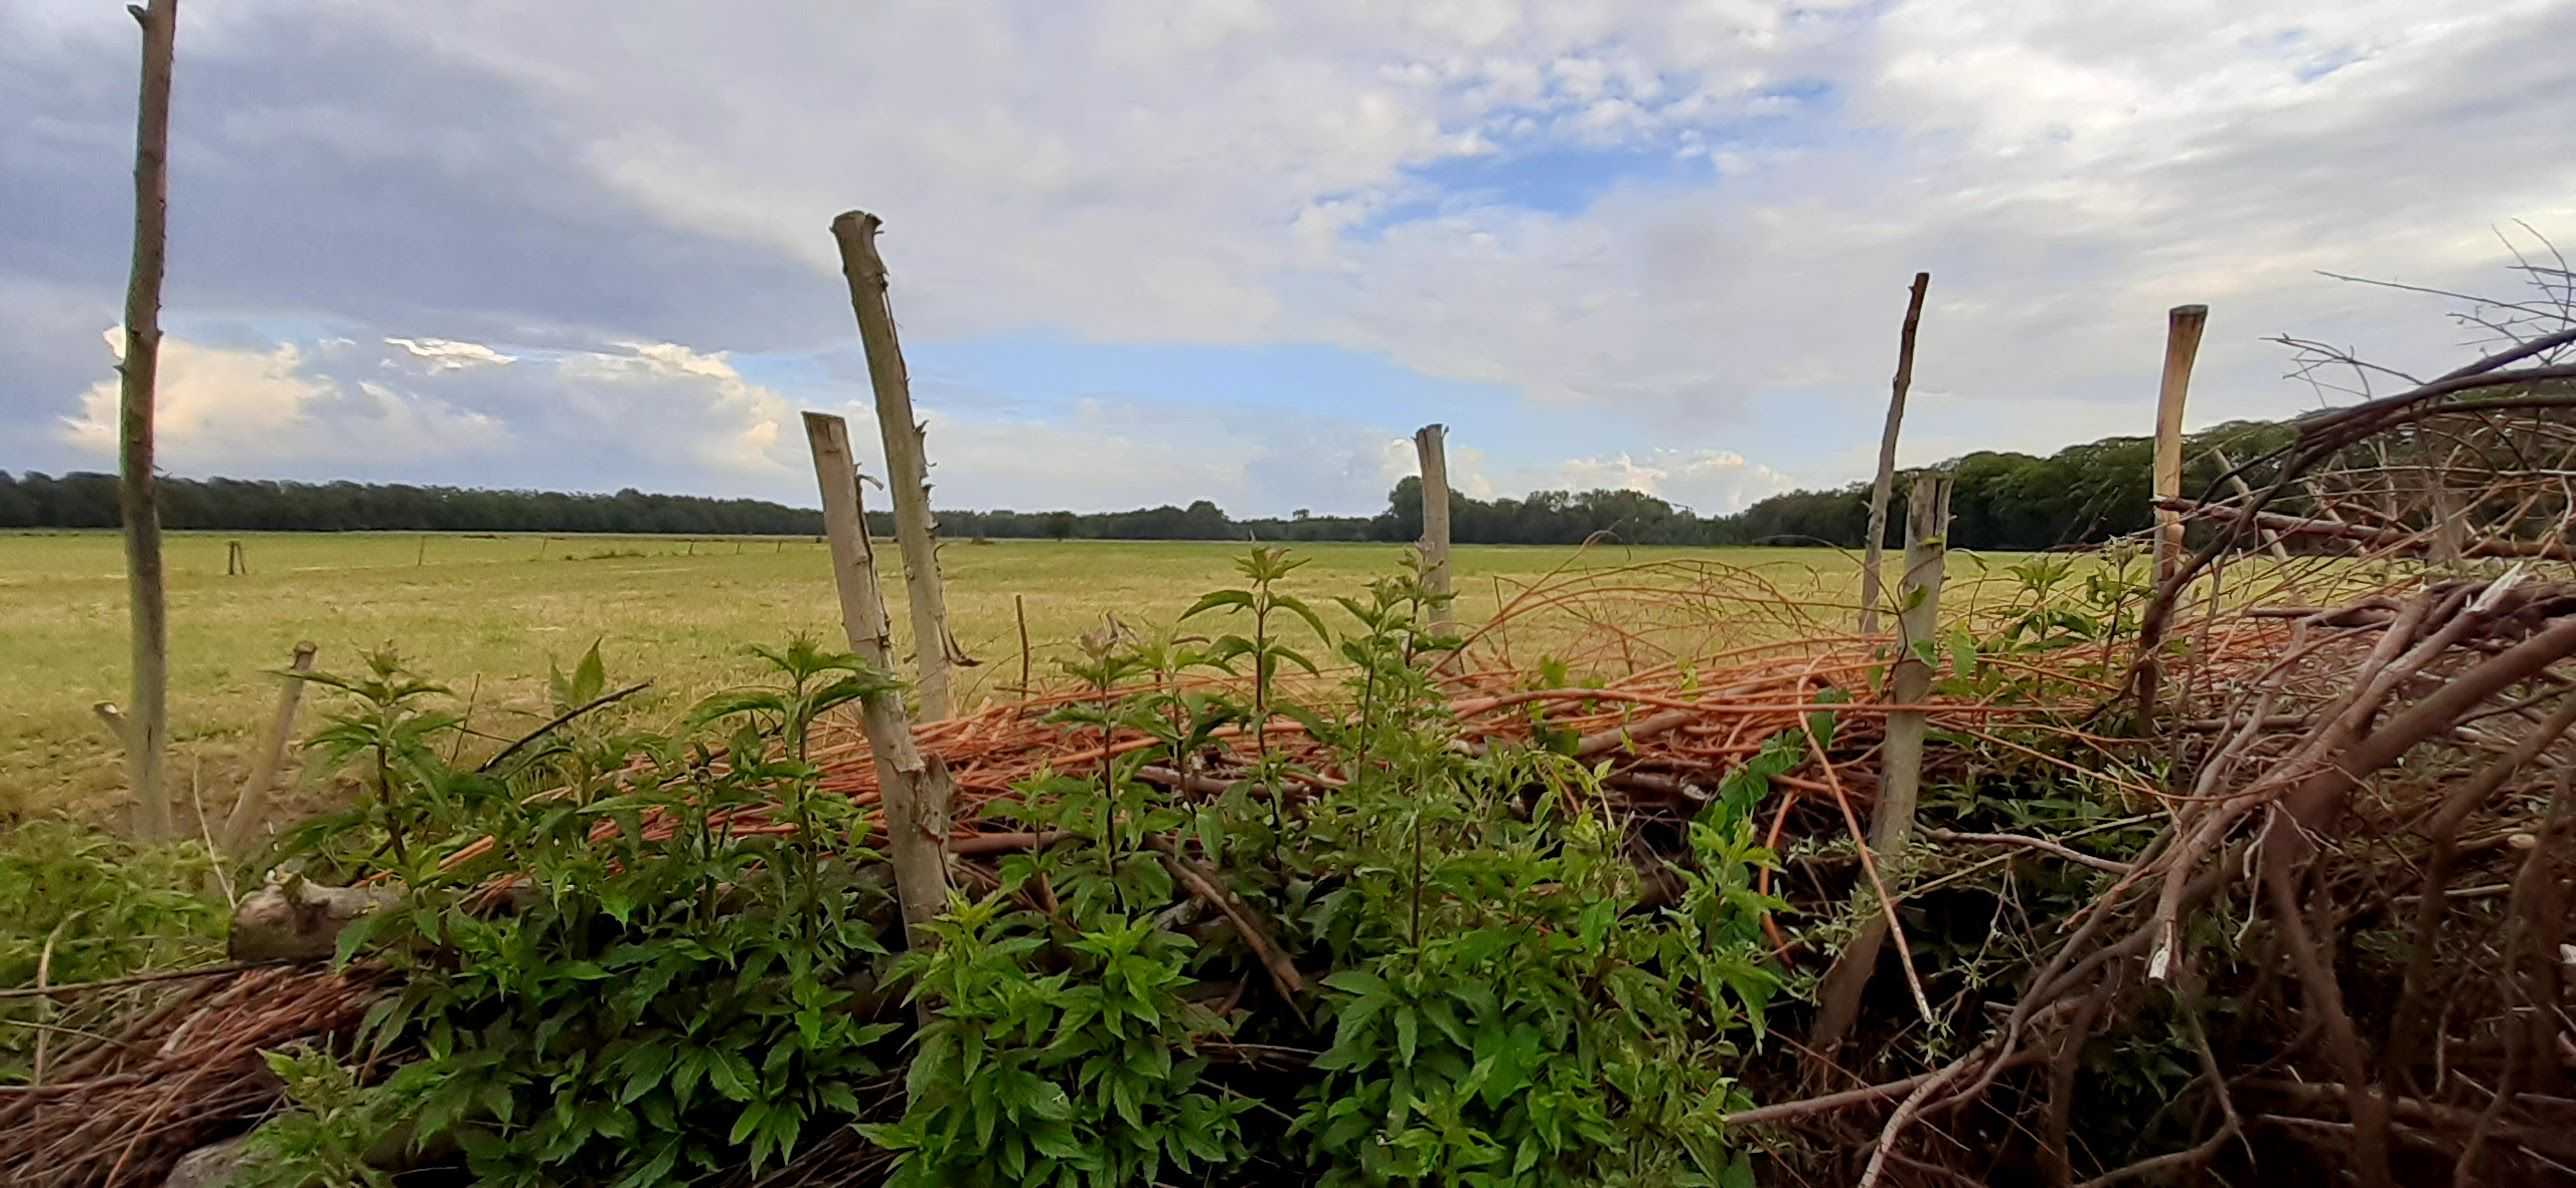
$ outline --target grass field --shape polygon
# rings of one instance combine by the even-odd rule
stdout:
[[[474,726],[511,735],[539,722],[549,657],[568,664],[597,639],[614,680],[655,679],[658,704],[673,711],[706,692],[754,676],[740,649],[803,632],[839,637],[825,548],[812,540],[184,533],[167,538],[174,775],[201,778],[208,804],[229,804],[249,745],[276,694],[276,670],[300,638],[317,642],[323,669],[355,666],[360,650],[391,642],[421,671],[472,697]],[[123,798],[123,767],[90,706],[127,698],[127,626],[121,545],[113,533],[0,535],[0,812],[62,811],[108,821]],[[1168,622],[1204,590],[1231,583],[1240,545],[1210,542],[1007,542],[944,548],[953,633],[983,663],[960,681],[965,705],[1018,681],[1020,657],[1013,596],[1023,596],[1038,673],[1106,612],[1137,622]],[[1461,547],[1455,559],[1460,620],[1477,623],[1495,610],[1497,589],[1538,578],[1574,556],[1570,548]],[[1847,591],[1857,568],[1830,550],[1629,550],[1616,546],[1587,553],[1578,565],[1610,565],[1657,556],[1707,556],[1775,571],[1792,583]],[[1397,566],[1400,545],[1322,544],[1297,548],[1310,562],[1293,584],[1319,604]],[[225,576],[226,542],[243,540],[251,573]],[[886,593],[902,599],[892,548],[880,553]]]

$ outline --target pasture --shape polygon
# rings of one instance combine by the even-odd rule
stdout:
[[[167,539],[174,778],[201,781],[208,804],[227,805],[295,641],[314,640],[323,670],[354,667],[362,650],[390,643],[419,671],[452,687],[478,730],[509,738],[542,721],[548,661],[569,665],[596,639],[613,681],[655,680],[638,711],[670,717],[701,695],[752,676],[741,647],[803,632],[836,639],[840,629],[825,547],[815,539],[177,533]],[[0,534],[0,814],[55,812],[106,821],[124,797],[121,760],[90,706],[126,698],[127,632],[122,550],[114,533]],[[960,678],[961,705],[1007,695],[1022,667],[1014,598],[1024,601],[1033,672],[1042,684],[1078,634],[1112,613],[1131,623],[1167,623],[1203,591],[1231,583],[1238,542],[997,541],[948,543],[942,551],[954,635],[982,664]],[[1690,556],[1753,568],[1794,597],[1850,602],[1857,561],[1824,549],[1652,549],[1611,545],[1592,548],[1460,546],[1454,554],[1459,621],[1471,627],[1549,571]],[[1320,607],[1398,566],[1402,545],[1329,543],[1295,546],[1309,562],[1290,586]],[[908,648],[896,551],[884,545],[878,558],[900,646]],[[242,540],[250,573],[226,575],[227,541]]]

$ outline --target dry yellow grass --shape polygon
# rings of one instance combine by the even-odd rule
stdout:
[[[229,805],[250,743],[276,692],[275,676],[299,638],[317,642],[323,669],[355,666],[360,651],[390,642],[421,671],[472,697],[474,726],[506,737],[538,722],[549,658],[568,663],[597,639],[614,678],[656,680],[646,713],[671,713],[708,691],[756,676],[740,649],[806,632],[833,638],[839,629],[823,546],[813,540],[182,533],[169,538],[174,777],[200,777],[210,806]],[[111,821],[124,797],[122,766],[89,706],[126,697],[126,624],[121,551],[112,533],[0,535],[0,812],[62,812]],[[1041,678],[1072,638],[1111,612],[1134,622],[1167,622],[1204,590],[1232,583],[1237,543],[1013,542],[951,544],[943,551],[955,635],[983,664],[960,681],[964,705],[1018,682],[1020,661],[1013,597],[1023,596]],[[1833,551],[1610,548],[1575,557],[1572,548],[1461,547],[1455,556],[1460,621],[1472,626],[1493,613],[1497,598],[1563,564],[1610,565],[1651,558],[1701,557],[1761,567],[1783,585],[1847,599],[1854,565]],[[1296,547],[1310,562],[1292,586],[1321,606],[1397,566],[1399,545],[1323,544]],[[244,540],[252,573],[225,576],[226,541]],[[881,556],[889,596],[902,597],[891,548]]]

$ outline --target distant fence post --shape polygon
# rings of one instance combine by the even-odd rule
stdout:
[[[1419,461],[1423,530],[1418,546],[1423,562],[1423,585],[1435,596],[1452,595],[1450,499],[1445,460],[1445,424],[1435,423],[1421,427],[1413,437]],[[1430,623],[1435,634],[1449,634],[1455,625],[1454,602],[1444,597],[1431,608]]]
[[[1862,635],[1875,635],[1882,584],[1882,552],[1902,419],[1909,390],[1919,322],[1929,282],[1929,272],[1917,272],[1910,287],[1908,305],[1901,328],[1900,349],[1886,416],[1869,512],[1862,579],[1859,630]]]
[[[1922,653],[1938,640],[1938,605],[1945,574],[1946,540],[1953,483],[1948,473],[1918,475],[1909,494],[1904,571],[1899,587],[1898,648],[1889,679],[1888,696],[1895,705],[1920,705],[1929,694],[1933,670]],[[1898,866],[1913,832],[1920,789],[1922,753],[1929,721],[1921,710],[1898,710],[1888,713],[1882,750],[1881,791],[1872,815],[1870,847],[1881,871]],[[1892,904],[1863,920],[1854,938],[1829,971],[1819,994],[1820,1008],[1811,1047],[1830,1054],[1856,1020],[1863,993],[1889,933]]]
[[[900,696],[890,693],[862,698],[861,719],[875,762],[899,901],[906,921],[907,945],[919,946],[929,942],[923,927],[945,908],[949,888],[946,860],[952,782],[942,761],[919,752]],[[809,411],[803,417],[822,501],[835,581],[848,643],[855,654],[887,673],[893,672],[890,634],[861,507],[856,465],[843,418]]]
[[[415,567],[421,567],[425,565],[426,546],[428,542],[428,536],[424,533],[419,539],[416,554]]]
[[[2181,494],[2182,454],[2182,427],[2189,382],[2208,313],[2206,305],[2186,304],[2170,309],[2165,357],[2158,400],[2154,447],[2153,494],[2157,500],[2177,499]],[[2168,579],[2182,560],[2184,537],[2182,513],[2160,505],[2156,511],[2155,570],[2159,584]]]
[[[952,714],[951,664],[970,663],[949,631],[935,541],[935,519],[930,508],[923,425],[916,420],[888,294],[888,273],[874,242],[883,221],[870,213],[853,210],[840,215],[831,222],[867,360],[886,461],[898,545],[904,565],[918,669],[921,712],[927,720],[945,719]]]
[[[240,857],[255,834],[293,734],[293,729],[305,683],[300,674],[312,672],[318,647],[305,640],[295,645],[275,710],[253,756],[254,765],[221,832],[220,850],[226,855]]]

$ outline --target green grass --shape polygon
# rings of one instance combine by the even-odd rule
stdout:
[[[299,638],[318,643],[322,668],[354,667],[359,650],[391,642],[422,671],[473,697],[475,727],[509,737],[540,721],[549,657],[568,663],[598,639],[613,678],[654,678],[661,705],[672,708],[757,673],[740,648],[805,632],[838,639],[837,613],[824,546],[809,538],[743,540],[622,537],[177,533],[167,538],[174,779],[200,778],[208,805],[229,805],[251,744],[277,693],[275,676]],[[0,813],[57,811],[108,821],[124,798],[122,766],[91,704],[127,700],[127,626],[121,545],[113,533],[0,534]],[[1112,612],[1133,623],[1168,622],[1204,590],[1231,583],[1238,543],[953,541],[942,552],[954,635],[982,664],[960,680],[967,706],[1019,681],[1020,652],[1012,602],[1022,595],[1041,680],[1074,637]],[[1495,609],[1497,588],[1534,580],[1573,557],[1571,548],[1461,547],[1455,558],[1460,620],[1479,623]],[[1614,546],[1584,555],[1582,566],[1690,555],[1764,567],[1797,582],[1847,589],[1854,566],[1832,551],[1632,549]],[[1318,605],[1396,567],[1401,545],[1321,544],[1296,547],[1312,563],[1291,581]],[[893,548],[879,553],[901,648],[909,649]],[[243,540],[252,572],[225,576],[226,541]]]

